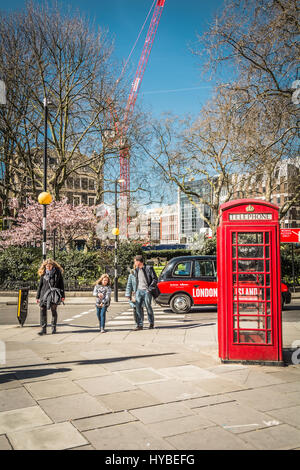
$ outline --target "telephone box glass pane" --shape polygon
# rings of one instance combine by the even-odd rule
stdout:
[[[246,303],[239,303],[238,305],[238,309],[236,309],[239,313],[240,315],[244,314],[244,315],[248,314],[249,315],[264,315],[265,313],[264,302],[250,302]]]
[[[270,237],[268,232],[236,232],[232,233],[232,254],[235,259],[232,260],[233,268],[233,343],[262,344],[270,344],[272,339],[271,330],[272,326],[271,311],[271,291],[270,286],[271,282],[270,269],[270,247],[269,243]]]
[[[262,258],[264,257],[263,252],[264,247],[262,246],[239,246],[238,249],[238,254],[239,258]]]
[[[249,330],[247,331],[243,330],[241,331],[240,329],[240,335],[239,333],[240,339],[240,343],[257,343],[257,344],[261,343],[265,343],[265,336],[266,336],[264,331],[253,331]]]
[[[263,272],[264,270],[264,261],[262,260],[239,260],[238,263],[238,269],[241,273],[241,271],[246,272]]]
[[[250,285],[252,284],[256,286],[264,286],[264,274],[260,274],[256,273],[255,274],[251,273],[242,273],[244,274],[239,274],[238,277],[239,284],[243,284],[249,283]]]
[[[238,243],[241,244],[261,244],[264,242],[263,239],[263,233],[257,233],[253,232],[249,233],[250,232],[246,233],[238,233]]]
[[[271,331],[268,331],[267,334],[267,343],[270,344],[272,343],[272,338]]]
[[[236,315],[234,318],[234,328],[239,329],[246,329],[244,330],[253,329],[257,330],[256,329],[260,330],[261,329],[265,329],[266,327],[265,317],[263,316],[251,316],[249,315],[245,316],[241,316],[240,314],[239,319]]]

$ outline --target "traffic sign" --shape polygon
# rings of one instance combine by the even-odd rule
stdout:
[[[300,243],[300,228],[292,228],[288,229],[280,229],[280,242],[283,243]]]

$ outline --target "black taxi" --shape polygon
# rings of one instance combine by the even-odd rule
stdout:
[[[156,298],[156,302],[162,306],[169,306],[174,313],[188,313],[193,306],[210,305],[218,305],[218,299],[217,271],[216,260],[216,256],[202,256],[183,256],[174,258],[169,261],[160,275],[158,280],[158,284],[160,295]],[[240,286],[240,294],[246,297],[258,295],[257,286],[250,280],[245,280],[245,284]],[[281,282],[281,287],[282,309],[286,303],[291,303],[291,295],[288,286]]]

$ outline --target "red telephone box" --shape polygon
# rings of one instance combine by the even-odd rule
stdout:
[[[223,362],[240,361],[283,364],[282,359],[281,295],[280,251],[278,207],[273,204],[264,201],[248,199],[241,199],[228,202],[220,206],[220,222],[217,233],[218,304],[218,326],[219,356]]]

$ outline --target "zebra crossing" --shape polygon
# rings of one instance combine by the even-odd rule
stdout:
[[[167,324],[175,324],[183,322],[186,315],[182,314],[175,314],[170,311],[169,313],[165,308],[158,306],[152,306],[154,314],[154,322],[156,326]],[[131,328],[135,326],[135,323],[133,315],[133,308],[127,308],[126,310],[118,315],[112,319],[106,321],[106,327],[110,329],[117,328],[117,329],[124,328]],[[144,325],[145,327],[149,326],[146,309],[144,307]]]

